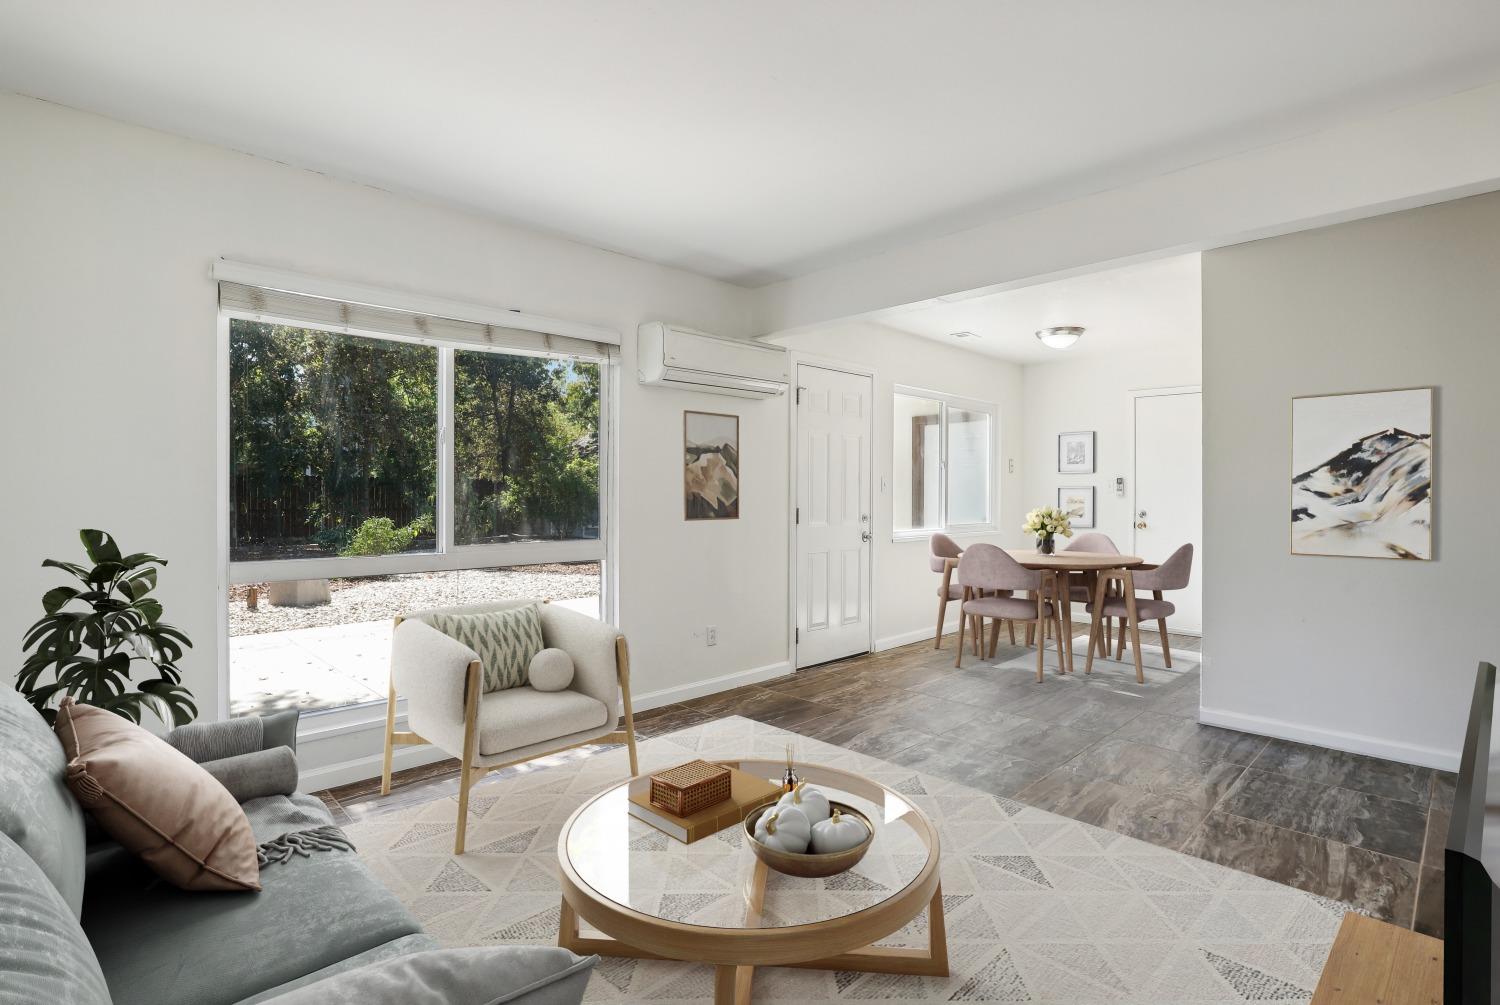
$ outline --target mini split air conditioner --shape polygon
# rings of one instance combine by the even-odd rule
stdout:
[[[788,352],[780,347],[716,336],[659,322],[647,322],[638,328],[638,376],[641,384],[753,398],[774,397],[785,393],[790,382]]]

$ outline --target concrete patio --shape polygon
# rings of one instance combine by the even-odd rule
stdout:
[[[384,701],[387,695],[392,619],[379,620],[230,637],[230,715],[262,714],[291,707],[311,711],[374,701]],[[598,618],[599,596],[551,601],[551,602]]]

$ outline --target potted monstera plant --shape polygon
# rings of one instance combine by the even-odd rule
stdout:
[[[80,584],[54,587],[42,596],[44,615],[26,631],[22,649],[28,652],[15,686],[50,723],[55,719],[55,700],[69,694],[78,702],[104,708],[139,724],[147,708],[169,726],[187,723],[198,715],[189,690],[183,686],[177,663],[191,643],[182,632],[161,620],[163,606],[149,595],[157,585],[158,570],[167,561],[149,553],[122,554],[114,539],[102,530],[86,529],[79,532],[90,565],[47,559],[42,566],[62,569]]]

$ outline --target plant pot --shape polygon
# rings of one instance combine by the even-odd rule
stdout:
[[[1054,554],[1055,550],[1055,537],[1051,535],[1037,537],[1037,549],[1038,553],[1046,555]]]

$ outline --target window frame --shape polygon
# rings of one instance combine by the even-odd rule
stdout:
[[[310,579],[326,579],[591,561],[600,563],[600,621],[617,625],[616,500],[616,414],[620,360],[614,353],[603,358],[494,349],[437,339],[416,339],[352,327],[341,327],[222,308],[218,312],[218,450],[219,627],[217,652],[220,675],[218,718],[228,718],[230,683],[228,596],[231,585]],[[373,556],[231,561],[230,514],[232,505],[231,464],[230,323],[234,320],[277,323],[353,337],[428,345],[438,349],[437,484],[434,519],[437,536],[434,551]],[[454,541],[454,449],[452,428],[455,352],[486,352],[584,361],[600,366],[599,471],[599,538],[591,539],[456,545]],[[384,719],[370,710],[379,702],[360,703],[305,712],[303,733],[336,735]],[[404,699],[398,702],[398,714],[404,714]]]
[[[938,402],[940,406],[939,425],[940,449],[939,509],[942,517],[939,525],[920,528],[898,528],[895,523],[895,506],[892,506],[891,538],[894,543],[929,539],[933,533],[946,533],[957,536],[977,535],[995,532],[999,469],[996,461],[999,438],[999,413],[998,404],[912,385],[894,384],[892,389],[891,460],[893,473],[896,465],[896,447],[894,423],[895,397],[902,396]],[[949,412],[953,409],[984,414],[989,418],[988,476],[985,480],[985,517],[983,521],[957,524],[949,522]]]

